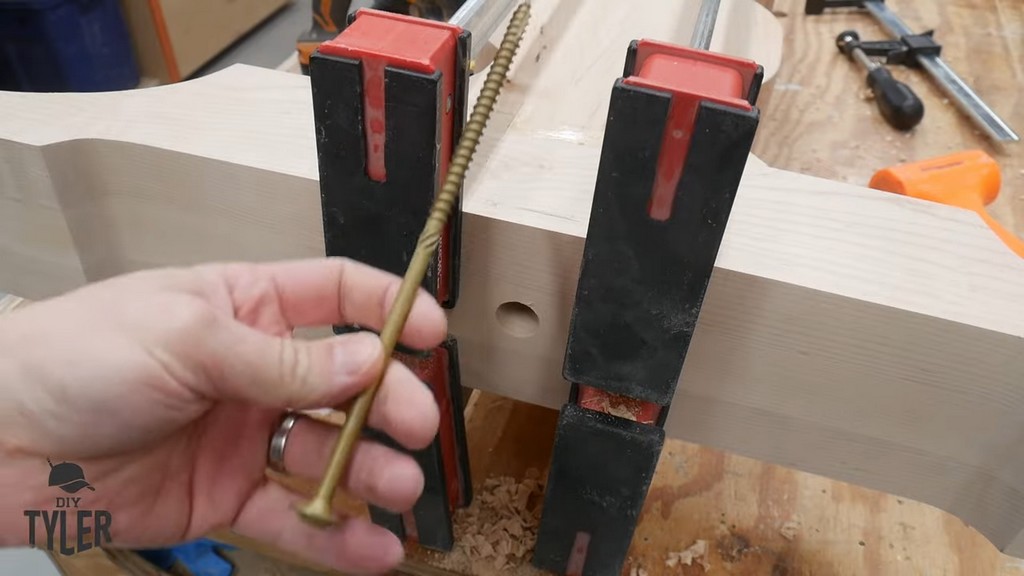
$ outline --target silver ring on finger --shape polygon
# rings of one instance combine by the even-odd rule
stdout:
[[[271,469],[279,473],[287,474],[284,459],[285,450],[290,433],[301,414],[294,412],[287,412],[281,420],[274,433],[269,444],[268,455],[268,464]]]

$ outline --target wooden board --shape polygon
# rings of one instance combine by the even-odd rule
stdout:
[[[776,0],[775,10],[787,32],[783,62],[773,87],[772,104],[765,114],[755,153],[771,166],[865,186],[876,170],[898,163],[918,160],[973,148],[981,148],[998,160],[1003,176],[1002,192],[990,209],[994,217],[1020,237],[1024,237],[1024,147],[1019,143],[997,145],[978,132],[944,95],[926,73],[897,66],[890,68],[895,76],[912,87],[925,104],[925,118],[913,132],[905,136],[889,127],[881,118],[874,102],[865,96],[865,74],[835,49],[835,38],[842,30],[857,29],[863,40],[888,39],[887,33],[867,13],[844,10],[810,17],[803,13],[805,0]],[[915,31],[935,30],[935,39],[943,45],[942,58],[1019,134],[1024,135],[1024,39],[1024,3],[1011,0],[889,0],[885,2]]]
[[[1021,463],[1011,457],[1020,431],[1018,379],[1024,360],[1024,305],[1017,296],[1024,268],[971,213],[771,168],[751,158],[667,428],[672,436],[930,502],[959,516],[1004,547],[1024,524]],[[221,259],[263,260],[323,254],[308,80],[295,75],[238,66],[215,76],[180,85],[116,95],[0,95],[0,104],[20,112],[0,119],[0,288],[40,298],[129,269]],[[684,42],[690,28],[679,23],[697,4],[664,3],[661,11],[587,10],[577,1],[535,2],[534,21],[469,178],[465,208],[464,296],[450,320],[465,355],[464,375],[470,385],[534,404],[557,408],[568,389],[559,376],[607,97],[629,38],[645,35]],[[723,5],[725,17],[758,25],[726,28],[716,41],[741,52],[752,44],[751,28],[769,45],[775,20],[750,2]],[[495,313],[503,302],[523,302],[537,315],[503,316]],[[508,320],[534,327],[531,337],[509,327]],[[770,64],[778,53],[769,48],[760,60]],[[592,51],[578,47],[600,41]]]

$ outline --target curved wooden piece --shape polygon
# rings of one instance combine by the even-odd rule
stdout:
[[[751,157],[666,428],[673,436],[923,501],[956,514],[1004,548],[1024,525],[1024,460],[1016,458],[1024,396],[1018,381],[1024,370],[1024,266],[971,212],[773,169]],[[0,289],[38,300],[128,270],[220,260],[268,260],[324,254],[308,78],[238,65],[208,78],[136,92],[74,95],[0,94],[0,132]],[[570,0],[536,1],[529,34],[470,173],[465,199],[462,298],[451,316],[451,330],[459,339],[466,385],[553,408],[568,397],[561,365],[611,85],[620,73],[628,39],[643,36],[685,42],[697,4],[658,0],[642,15],[620,3],[601,4]],[[770,73],[777,62],[778,27],[767,12],[748,0],[723,3],[723,17],[738,22],[717,31],[715,47],[762,61]]]

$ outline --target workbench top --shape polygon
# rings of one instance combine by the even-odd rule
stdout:
[[[1024,575],[1024,562],[1002,555],[980,534],[956,518],[928,505],[678,441],[668,441],[638,530],[628,571],[636,576],[716,574],[789,576],[806,575]],[[1007,227],[1024,237],[1024,156],[1019,145],[993,146],[954,108],[923,73],[895,68],[892,72],[916,91],[927,107],[923,122],[908,136],[888,128],[865,93],[864,72],[839,54],[833,41],[840,30],[857,29],[863,39],[885,39],[884,33],[866,13],[843,13],[809,17],[803,14],[804,0],[775,0],[774,9],[787,31],[782,67],[769,88],[754,153],[773,167],[864,185],[875,171],[886,166],[971,148],[983,148],[1001,163],[1004,187],[991,212]],[[946,60],[1017,132],[1024,133],[1024,3],[1017,0],[886,0],[891,7],[915,30],[935,29]],[[468,425],[475,482],[505,475],[519,482],[530,468],[544,467],[549,456],[556,412],[492,397],[482,399]],[[463,538],[455,555],[446,562],[454,569],[476,568],[474,573],[508,572],[490,560],[465,557],[478,551]],[[109,563],[96,555],[59,561],[69,576],[109,575]],[[307,575],[307,569],[284,569],[268,560],[265,566],[259,565],[238,576],[257,574]],[[531,573],[529,566],[519,566],[512,572]]]
[[[857,30],[862,41],[890,39],[885,31],[865,12],[835,11],[811,17],[803,13],[805,0],[774,0],[774,10],[786,32],[782,65],[772,84],[753,153],[773,167],[865,186],[875,171],[888,166],[975,148],[985,150],[1001,165],[1002,191],[989,212],[1007,228],[1024,238],[1024,143],[996,144],[987,139],[956,108],[923,70],[912,70],[902,66],[889,66],[894,76],[910,86],[925,104],[925,117],[912,132],[903,134],[886,125],[867,89],[865,71],[837,51],[834,38],[843,30]],[[935,30],[934,39],[942,45],[942,58],[1016,133],[1024,135],[1024,3],[1016,0],[886,0],[886,4],[914,31]]]

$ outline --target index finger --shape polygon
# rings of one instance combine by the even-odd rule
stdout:
[[[234,264],[223,266],[220,276],[227,288],[235,307],[236,317],[244,314],[245,309],[252,308],[257,317],[278,316],[288,329],[316,326],[354,324],[380,332],[396,297],[401,283],[401,277],[348,258],[321,258],[270,263]],[[447,320],[443,309],[427,291],[420,288],[404,327],[400,340],[404,345],[425,350],[439,345],[447,335]]]

